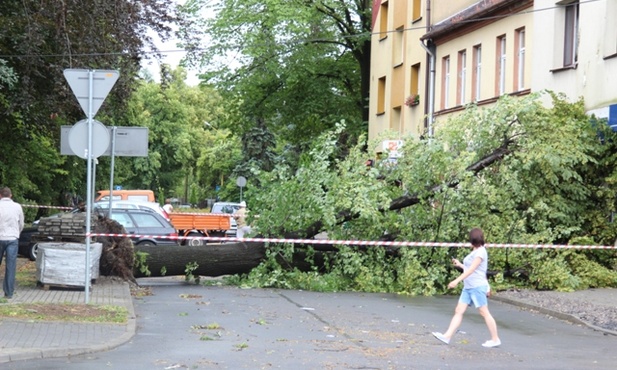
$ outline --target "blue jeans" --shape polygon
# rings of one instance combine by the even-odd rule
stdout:
[[[487,296],[488,286],[482,286],[480,287],[465,289],[464,288],[458,301],[468,305],[469,307],[473,303],[476,308],[484,306],[488,304]]]
[[[18,249],[18,239],[12,240],[0,240],[0,266],[2,262],[6,250],[6,261],[5,274],[3,282],[3,288],[5,297],[11,298],[13,296],[15,283],[16,268]]]

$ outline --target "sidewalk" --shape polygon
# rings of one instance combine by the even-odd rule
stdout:
[[[12,361],[43,358],[60,357],[110,350],[130,340],[136,332],[136,321],[132,299],[128,283],[113,279],[102,278],[92,285],[89,297],[89,303],[96,305],[110,305],[126,307],[128,314],[127,324],[87,323],[53,322],[0,319],[0,364]],[[85,303],[85,292],[77,290],[55,289],[45,290],[41,288],[18,288],[14,297],[9,304],[28,303]]]
[[[584,325],[594,330],[617,336],[617,288],[591,288],[584,290],[570,292],[525,290],[517,291],[507,291],[499,292],[492,297],[493,300],[517,306],[523,309],[527,309],[578,325]]]

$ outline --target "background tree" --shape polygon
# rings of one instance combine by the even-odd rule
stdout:
[[[163,191],[166,197],[179,197],[188,202],[192,192],[197,199],[204,199],[209,191],[210,197],[221,176],[227,176],[230,169],[221,167],[216,158],[211,155],[215,140],[226,140],[228,134],[212,129],[210,123],[221,119],[225,116],[221,98],[213,89],[204,85],[197,87],[187,86],[185,82],[186,75],[184,70],[180,67],[163,74],[164,78],[160,84],[152,82],[141,82],[128,105],[127,121],[136,126],[149,128],[149,156],[144,158],[126,158],[122,165],[124,169],[118,178],[118,182],[134,188],[154,189]],[[211,168],[220,168],[214,173],[206,175]],[[225,161],[230,167],[236,164]]]
[[[0,2],[0,53],[4,61],[0,75],[9,68],[15,78],[9,91],[2,91],[0,122],[3,132],[0,161],[0,182],[12,186],[18,200],[30,199],[40,204],[65,204],[65,193],[84,193],[85,167],[82,160],[72,157],[61,157],[58,152],[61,125],[71,125],[85,117],[62,74],[65,68],[115,69],[120,71],[120,77],[101,109],[100,116],[117,117],[121,115],[132,89],[146,45],[153,46],[148,31],[152,30],[164,38],[171,32],[170,24],[177,21],[171,0],[106,1],[82,0],[50,1],[46,2],[7,0]]]
[[[226,98],[241,101],[235,123],[241,125],[241,134],[262,123],[280,140],[291,145],[297,153],[304,152],[310,141],[324,131],[333,128],[334,123],[344,119],[347,123],[343,145],[352,144],[359,134],[365,132],[368,119],[368,94],[369,90],[371,3],[365,0],[326,1],[286,0],[266,1],[249,0],[212,2],[188,1],[183,10],[192,17],[196,25],[181,29],[189,55],[189,62],[201,66],[205,72],[200,76],[206,81],[215,83]],[[214,17],[202,20],[202,14],[214,13]]]

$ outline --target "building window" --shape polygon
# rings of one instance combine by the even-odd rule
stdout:
[[[563,66],[566,67],[574,66],[577,62],[578,56],[578,35],[579,13],[579,1],[575,1],[566,5],[565,12],[565,22],[564,45],[564,49]]]
[[[515,85],[515,91],[522,91],[525,87],[524,79],[525,77],[525,28],[520,29],[516,30],[515,45],[516,55],[514,72],[515,71],[514,81]]]
[[[450,76],[450,58],[451,57],[447,56],[442,59],[442,69],[443,73],[442,78],[442,90],[441,109],[445,109],[449,108],[449,98]]]
[[[393,131],[398,132],[402,134],[403,132],[403,127],[401,119],[402,119],[401,108],[400,106],[392,109],[392,116],[390,124],[390,129]]]
[[[457,80],[457,105],[462,105],[466,102],[465,98],[466,80],[466,50],[463,50],[458,53],[458,66],[457,71],[458,69]]]
[[[421,65],[422,64],[418,63],[411,67],[411,72],[410,89],[409,91],[411,96],[415,97],[415,96],[419,95],[420,69]]]
[[[385,2],[381,4],[380,9],[380,36],[379,34],[380,39],[383,39],[387,37],[388,25],[388,2]]]
[[[504,94],[506,90],[505,88],[506,80],[506,39],[505,35],[504,35],[497,38],[496,53],[497,60],[496,63],[496,95],[500,96]]]
[[[604,55],[606,57],[615,57],[617,53],[617,22],[613,21],[608,22],[604,22],[606,29],[604,33],[604,42],[605,46]],[[606,4],[605,15],[606,13],[606,19],[610,19],[614,20],[617,16],[617,1],[607,1]]]
[[[422,17],[421,12],[421,0],[413,0],[412,7],[412,21],[414,21],[418,20]]]
[[[393,48],[393,66],[395,67],[403,64],[404,48],[404,30],[402,27],[397,29],[394,33]]]
[[[482,49],[481,45],[476,45],[473,49],[473,68],[472,85],[473,101],[481,101],[481,78],[482,56]]]
[[[377,114],[381,114],[385,113],[385,102],[386,82],[386,76],[379,78],[378,82],[377,101]]]

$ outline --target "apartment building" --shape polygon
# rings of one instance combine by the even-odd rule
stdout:
[[[373,26],[371,58],[371,80],[369,132],[369,140],[386,135],[393,140],[399,139],[409,135],[420,136],[424,131],[424,118],[427,101],[425,93],[428,73],[427,54],[419,40],[426,32],[427,19],[424,0],[373,0]]]
[[[584,96],[586,111],[601,118],[607,118],[613,129],[617,131],[617,24],[614,20],[617,16],[617,0],[561,0],[535,0],[534,5],[534,42],[536,46],[534,52],[538,57],[533,60],[531,87],[532,91],[548,89],[563,93],[572,101]]]
[[[518,95],[548,89],[566,94],[573,101],[583,95],[588,112],[607,119],[617,127],[617,24],[613,21],[617,16],[617,0],[481,0],[376,0],[373,9],[372,72],[369,128],[369,139],[384,137],[392,141],[410,136],[431,135],[436,122],[464,109],[465,105],[472,102],[482,105],[494,103],[502,94]],[[416,106],[413,98],[417,94],[420,98]]]

